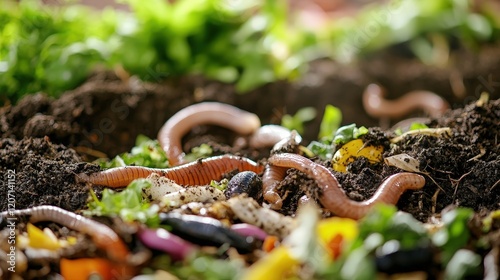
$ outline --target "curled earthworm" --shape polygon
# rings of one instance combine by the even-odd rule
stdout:
[[[395,118],[399,118],[404,116],[413,110],[421,108],[429,115],[433,117],[439,117],[444,112],[449,109],[449,104],[442,98],[438,95],[432,92],[423,90],[417,90],[411,91],[398,99],[394,100],[388,100],[384,99],[384,91],[382,87],[376,84],[371,84],[366,87],[362,98],[364,109],[370,116],[378,118],[382,117]]]
[[[263,196],[264,200],[270,203],[270,207],[275,210],[278,210],[282,208],[283,201],[281,197],[276,190],[276,189],[285,176],[286,172],[288,168],[276,166],[268,164],[264,170],[262,181],[262,188]],[[286,137],[276,143],[271,151],[271,155],[279,153],[289,153],[295,151],[301,140],[300,135],[294,130]]]
[[[390,176],[381,184],[375,194],[368,200],[361,202],[354,201],[348,198],[341,188],[339,183],[333,174],[325,167],[297,154],[284,153],[271,156],[268,160],[271,165],[287,168],[294,168],[315,179],[322,192],[319,200],[323,206],[338,216],[355,219],[359,219],[365,216],[376,203],[396,204],[399,198],[404,191],[410,189],[414,190],[422,188],[425,184],[425,180],[421,175],[410,173],[401,173]]]
[[[35,223],[43,221],[51,221],[80,232],[90,235],[97,247],[104,249],[111,258],[116,261],[123,262],[127,261],[130,254],[129,250],[125,244],[120,238],[112,229],[105,225],[55,206],[45,205],[27,209],[1,212],[1,217],[12,216],[30,216],[30,222]]]
[[[271,208],[275,210],[281,209],[283,201],[279,194],[277,193],[276,189],[278,185],[283,179],[285,175],[288,168],[268,164],[265,168],[262,179],[263,185],[263,196],[264,200],[270,203]]]
[[[178,184],[185,185],[204,185],[208,184],[213,180],[218,180],[222,179],[223,175],[235,170],[241,171],[252,171],[256,173],[261,173],[264,168],[255,162],[246,158],[232,155],[223,155],[199,160],[179,166],[165,169],[159,169],[136,166],[129,166],[113,168],[98,172],[89,175],[82,173],[76,175],[77,181],[89,182],[94,184],[112,187],[121,187],[126,186],[135,179],[144,178],[154,173],[158,174],[172,180]]]
[[[184,154],[181,141],[182,137],[192,128],[199,125],[210,124],[221,126],[232,130],[239,134],[248,135],[256,131],[261,125],[260,120],[257,115],[239,109],[233,106],[216,102],[204,102],[189,106],[179,111],[175,114],[163,125],[158,134],[158,141],[167,154],[170,164],[174,166],[184,163]]]

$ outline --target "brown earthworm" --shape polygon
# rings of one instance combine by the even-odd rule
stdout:
[[[265,168],[262,179],[263,185],[263,196],[264,200],[270,203],[272,209],[277,210],[281,209],[283,201],[279,194],[276,192],[276,188],[279,182],[280,182],[284,179],[286,172],[288,168],[268,164]]]
[[[167,154],[171,166],[175,166],[184,163],[184,153],[182,147],[181,139],[189,130],[198,125],[211,124],[221,126],[232,130],[241,135],[248,135],[253,133],[262,125],[257,115],[239,109],[233,106],[216,102],[204,102],[189,106],[179,111],[175,114],[163,125],[158,134],[158,141]]]
[[[378,118],[383,117],[394,118],[400,118],[406,115],[412,111],[419,108],[423,109],[426,113],[432,117],[438,117],[447,110],[449,109],[449,104],[442,98],[438,95],[432,92],[423,90],[417,90],[411,91],[398,99],[394,100],[387,100],[383,98],[384,94],[384,91],[382,87],[376,84],[371,84],[366,87],[362,98],[364,109],[370,116]]]
[[[246,158],[232,155],[223,155],[199,160],[179,166],[165,169],[159,169],[136,166],[129,166],[113,168],[98,172],[89,175],[81,173],[76,176],[77,180],[110,187],[121,187],[126,186],[135,179],[144,178],[154,173],[158,174],[174,181],[178,184],[185,185],[204,185],[208,184],[213,180],[221,180],[222,176],[234,170],[243,171],[252,171],[256,173],[261,173],[264,168],[255,162]]]
[[[97,247],[105,250],[108,255],[115,261],[124,262],[126,261],[130,254],[129,250],[125,244],[120,238],[112,229],[105,225],[55,206],[45,205],[21,210],[6,211],[1,213],[2,217],[13,216],[30,216],[30,222],[35,223],[43,221],[51,221],[80,232],[90,235]]]
[[[409,189],[415,190],[420,189],[425,185],[425,180],[421,175],[410,173],[398,173],[387,178],[379,187],[375,194],[368,200],[361,202],[354,201],[348,198],[341,188],[339,183],[333,174],[325,167],[297,154],[284,153],[271,156],[268,160],[270,164],[277,166],[288,168],[294,168],[304,173],[315,180],[322,191],[319,200],[323,206],[338,216],[355,219],[359,219],[365,216],[376,203],[396,204],[403,192]]]

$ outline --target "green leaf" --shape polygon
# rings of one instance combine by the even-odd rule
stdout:
[[[230,180],[224,179],[223,179],[219,182],[218,182],[214,180],[213,179],[210,183],[210,187],[211,186],[218,189],[222,191],[225,191],[227,188],[229,181]]]
[[[149,180],[143,179],[135,180],[119,193],[109,189],[104,189],[101,200],[100,201],[92,190],[91,191],[92,202],[91,200],[88,204],[88,210],[84,211],[85,216],[86,215],[108,216],[112,217],[117,216],[128,222],[133,221],[138,221],[146,224],[150,226],[154,226],[159,224],[159,219],[157,213],[160,208],[156,205],[150,205],[143,197],[143,189],[151,187]]]
[[[164,151],[160,146],[157,140],[153,140],[143,135],[138,135],[136,139],[136,145],[132,148],[130,153],[124,153],[115,157],[115,158],[110,161],[102,160],[104,159],[97,160],[97,163],[103,168],[122,167],[120,166],[135,165],[156,168],[164,168],[169,167],[167,157]]]
[[[458,208],[445,213],[442,217],[443,227],[432,236],[432,242],[442,250],[441,258],[443,263],[447,264],[455,253],[462,248],[468,243],[470,236],[470,232],[467,225],[473,214],[472,209]]]
[[[241,260],[233,259],[217,259],[216,256],[205,255],[198,253],[184,262],[170,263],[163,263],[163,265],[157,268],[168,271],[181,279],[205,280],[223,280],[238,279],[236,276],[244,270],[244,264]]]
[[[366,127],[362,126],[359,128],[356,127],[356,124],[351,124],[339,128],[336,132],[333,138],[333,143],[336,145],[342,145],[352,140],[354,140],[368,133],[368,129]]]
[[[180,69],[179,71],[182,73],[186,71],[184,69],[189,67],[191,52],[190,47],[185,38],[173,36],[168,40],[167,51],[167,57],[170,57],[174,61],[176,69]]]
[[[287,128],[291,130],[296,130],[301,135],[304,131],[304,123],[308,122],[312,120],[316,117],[316,109],[312,107],[305,107],[300,109],[292,116],[288,114],[287,114],[282,117],[281,124],[282,126]]]
[[[391,240],[396,240],[400,243],[402,248],[413,248],[425,240],[429,240],[427,236],[427,232],[422,223],[415,219],[411,214],[403,212],[398,212],[396,206],[384,205],[379,205],[364,218],[360,221],[359,228],[360,232],[358,237],[354,244],[355,247],[359,247],[367,240],[369,236],[375,233],[379,233],[383,238],[383,242]]]
[[[325,110],[322,121],[320,127],[320,131],[318,137],[320,139],[325,138],[329,138],[331,139],[327,139],[331,141],[333,137],[333,134],[336,132],[340,125],[342,120],[342,114],[339,108],[336,107],[332,105],[328,104],[327,106],[326,104]]]
[[[187,154],[184,159],[189,162],[194,161],[201,158],[205,158],[211,156],[213,153],[212,147],[207,144],[201,144],[201,145],[192,149],[191,153]]]
[[[349,254],[340,272],[341,279],[357,279],[361,280],[370,279],[375,279],[376,273],[375,265],[373,259],[369,256],[367,251],[362,248],[358,248]]]
[[[417,122],[413,122],[410,126],[409,128],[410,132],[412,130],[424,129],[429,128],[428,126],[422,123]]]
[[[482,277],[481,270],[481,264],[482,260],[481,256],[469,250],[463,249],[459,249],[453,256],[446,267],[445,271],[445,275],[444,279],[454,280],[459,279],[467,279],[468,276]]]
[[[311,141],[307,148],[310,151],[315,155],[320,157],[320,158],[324,160],[328,160],[332,158],[334,153],[334,150],[332,145],[330,144],[326,144],[322,142],[315,141]]]

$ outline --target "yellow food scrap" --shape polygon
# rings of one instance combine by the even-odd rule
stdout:
[[[268,255],[267,255],[249,267],[242,279],[247,280],[261,279],[262,280],[280,280],[292,276],[296,268],[299,263],[299,261],[292,256],[289,249],[285,246],[281,246],[271,251]]]
[[[27,236],[20,236],[19,240],[20,244],[25,244],[21,247],[27,247],[27,246],[38,249],[56,250],[63,247],[70,245],[76,244],[77,240],[75,237],[69,236],[66,240],[62,240],[58,239],[55,235],[49,228],[45,228],[42,230],[30,223],[27,223]]]
[[[350,242],[355,239],[358,235],[358,229],[357,222],[354,220],[346,218],[333,217],[333,218],[324,219],[319,222],[317,227],[317,231],[320,242],[327,250],[329,254],[332,259],[336,259],[342,252],[342,248],[346,242]]]
[[[349,142],[344,145],[334,154],[332,162],[333,162],[333,170],[340,172],[346,172],[347,165],[352,162],[358,157],[363,157],[367,158],[371,162],[381,162],[382,160],[383,147],[381,146],[365,145],[361,139],[357,139]]]
[[[27,230],[29,241],[29,246],[33,248],[53,250],[58,250],[61,246],[57,238],[52,232],[48,233],[48,231],[43,231],[38,228],[30,223],[29,222],[27,226]]]

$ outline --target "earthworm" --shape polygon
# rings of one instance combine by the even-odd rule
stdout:
[[[216,102],[204,102],[189,106],[179,111],[175,114],[163,125],[158,134],[158,141],[167,154],[170,164],[174,166],[184,163],[184,154],[181,141],[183,136],[191,129],[196,126],[206,124],[211,124],[221,126],[232,130],[239,134],[246,135],[252,134],[262,125],[257,115],[239,109],[233,106]]]
[[[286,172],[288,168],[268,164],[265,168],[262,179],[263,185],[263,196],[264,200],[270,203],[272,209],[277,210],[281,209],[283,201],[279,194],[276,192],[276,188],[280,182],[284,179]]]
[[[5,217],[8,215],[13,216],[30,216],[30,222],[35,223],[43,221],[51,221],[80,232],[90,235],[97,247],[104,249],[111,258],[116,261],[125,262],[130,254],[129,250],[125,244],[120,238],[112,229],[105,225],[55,206],[43,205],[27,209],[1,212],[1,216]]]
[[[371,84],[366,87],[362,98],[364,109],[370,116],[378,118],[382,117],[397,118],[401,118],[413,110],[421,108],[428,114],[433,117],[439,117],[444,112],[449,109],[449,104],[442,98],[438,95],[432,92],[423,90],[417,90],[411,91],[398,99],[394,100],[387,100],[383,98],[384,94],[384,91],[382,87],[376,84]]]
[[[376,203],[396,204],[404,191],[410,189],[414,190],[422,188],[425,184],[425,180],[421,175],[410,173],[401,173],[390,176],[381,184],[375,194],[368,200],[361,202],[354,201],[348,198],[341,188],[339,183],[334,175],[325,167],[297,154],[284,153],[271,156],[268,160],[269,164],[282,167],[294,168],[304,173],[315,180],[322,191],[319,200],[323,206],[338,216],[355,219],[359,219],[365,216]]]
[[[221,180],[222,176],[234,170],[243,171],[252,171],[256,173],[261,173],[264,167],[253,161],[243,157],[228,155],[223,155],[200,160],[171,168],[163,169],[159,169],[136,166],[129,166],[112,168],[102,171],[94,173],[89,175],[81,173],[76,176],[77,180],[110,187],[121,187],[126,186],[135,179],[145,178],[151,174],[156,173],[174,181],[178,184],[185,185],[207,185],[213,180]]]

